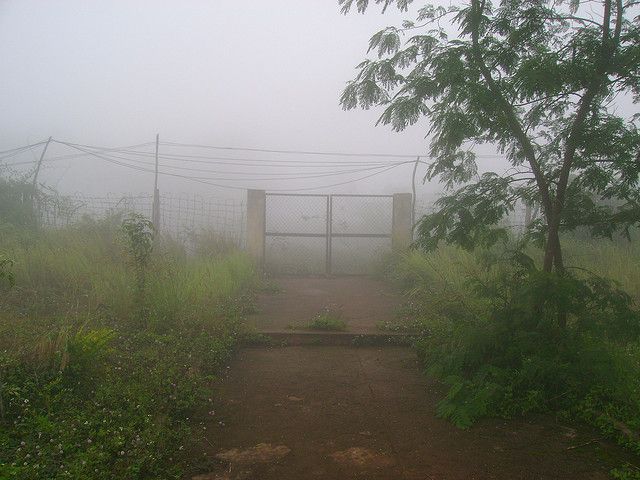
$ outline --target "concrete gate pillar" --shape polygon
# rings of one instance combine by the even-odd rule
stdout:
[[[393,195],[392,235],[392,249],[395,251],[400,251],[408,249],[412,241],[412,193],[397,193]]]
[[[254,260],[258,267],[262,268],[264,264],[265,240],[266,212],[266,195],[264,190],[255,190],[251,189],[247,191],[247,236],[246,241],[247,251]]]

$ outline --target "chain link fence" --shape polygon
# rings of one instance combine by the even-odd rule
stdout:
[[[182,243],[189,243],[195,236],[204,232],[218,236],[222,240],[232,242],[240,246],[244,245],[246,217],[245,201],[195,195],[162,195],[160,199],[160,222],[159,231],[161,235],[166,235]],[[96,220],[102,219],[115,215],[126,215],[130,213],[137,213],[151,219],[153,206],[153,195],[110,195],[98,197],[76,194],[67,196],[53,195],[44,195],[39,200],[39,210],[42,226],[50,228],[58,228],[74,224],[86,217]]]
[[[269,271],[288,274],[357,273],[371,273],[391,248],[391,238],[375,237],[381,234],[390,234],[392,227],[393,200],[391,196],[358,196],[326,195],[278,195],[268,194],[266,209],[266,266]],[[196,237],[203,234],[212,235],[223,241],[243,247],[245,243],[246,207],[244,200],[194,195],[165,195],[160,196],[160,232],[186,245],[191,245]],[[49,228],[59,228],[74,224],[86,217],[97,220],[116,215],[124,215],[134,212],[152,218],[153,195],[118,195],[92,196],[79,194],[62,196],[44,194],[39,196],[38,209],[42,225]],[[522,203],[501,223],[517,235],[524,231],[526,208]],[[435,210],[434,200],[417,198],[415,208],[415,221]],[[330,255],[327,259],[327,228],[331,229]]]
[[[326,270],[326,248],[327,218],[328,212],[326,195],[305,195],[295,196],[266,194],[265,228],[265,267],[269,272],[279,274],[323,274]]]
[[[393,202],[392,196],[266,194],[266,225],[265,266],[269,272],[277,274],[371,274],[391,249]]]
[[[335,274],[365,274],[372,273],[379,269],[384,261],[385,257],[391,250],[391,237],[393,217],[393,196],[345,196],[337,195],[332,197],[332,260],[331,270]]]

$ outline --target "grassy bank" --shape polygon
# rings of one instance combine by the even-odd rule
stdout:
[[[180,478],[193,464],[191,446],[206,434],[198,419],[207,413],[212,394],[209,385],[227,361],[237,339],[239,317],[251,303],[248,295],[255,279],[251,263],[242,253],[219,249],[215,244],[197,246],[197,257],[187,255],[180,246],[167,241],[156,244],[148,265],[143,298],[136,294],[136,274],[120,225],[121,219],[115,217],[101,222],[86,221],[79,225],[55,231],[38,231],[4,225],[0,243],[0,252],[13,261],[14,286],[10,289],[5,280],[0,296],[0,478],[33,479],[75,478],[100,479],[151,479]]]
[[[451,247],[442,247],[432,253],[413,252],[394,261],[388,273],[406,291],[411,315],[417,319],[419,329],[425,333],[416,344],[427,371],[449,385],[448,395],[439,403],[439,414],[462,427],[467,427],[483,416],[509,417],[550,412],[565,418],[589,423],[640,456],[640,354],[638,302],[640,298],[640,277],[636,266],[640,263],[640,247],[637,242],[587,242],[574,237],[565,240],[567,264],[573,266],[571,278],[564,279],[546,275],[525,259],[514,258],[513,253],[505,249],[470,253]],[[613,473],[619,478],[640,478],[640,471],[633,467]],[[566,313],[562,323],[558,320],[559,308]],[[539,252],[528,251],[532,258],[539,258]]]

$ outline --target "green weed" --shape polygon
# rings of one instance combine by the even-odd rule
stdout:
[[[311,330],[324,331],[345,331],[347,328],[347,324],[342,317],[341,313],[334,309],[327,307],[313,317],[311,321],[307,324],[307,328]]]

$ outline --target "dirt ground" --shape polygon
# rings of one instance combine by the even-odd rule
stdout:
[[[322,277],[286,277],[277,279],[273,282],[280,288],[278,292],[260,294],[257,300],[258,312],[248,318],[249,324],[262,331],[281,331],[304,326],[317,314],[327,307],[339,315],[347,324],[347,331],[362,333],[376,331],[379,323],[394,320],[403,300],[382,281],[363,276],[326,278]]]
[[[390,347],[305,346],[294,347],[247,348],[240,351],[230,366],[229,374],[218,386],[206,429],[207,441],[203,445],[209,464],[195,480],[287,480],[396,479],[419,480],[506,479],[569,479],[592,480],[608,478],[609,460],[616,450],[601,443],[594,432],[576,430],[545,418],[527,421],[484,421],[467,430],[460,430],[436,416],[436,405],[443,393],[442,388],[423,374],[415,354],[410,348]],[[318,279],[283,281],[284,291],[259,300],[266,324],[271,328],[308,314],[329,300],[345,300],[345,314],[359,321],[351,325],[367,329],[396,309],[399,301],[378,282],[359,278],[343,279],[331,285]],[[347,302],[352,291],[358,308]],[[282,308],[283,318],[278,320],[277,308]]]

